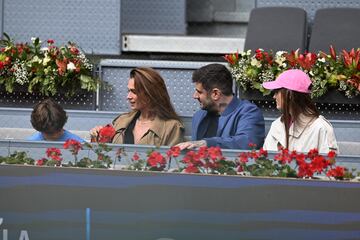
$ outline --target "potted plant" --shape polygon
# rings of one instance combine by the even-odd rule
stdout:
[[[70,42],[66,45],[59,47],[55,45],[54,40],[48,39],[47,44],[44,48],[39,38],[32,38],[30,43],[16,43],[4,32],[4,38],[0,42],[0,86],[3,86],[5,91],[11,93],[21,88],[30,93],[37,92],[44,96],[53,96],[59,93],[63,94],[67,97],[72,97],[80,91],[95,92],[99,84],[99,80],[93,77],[93,65],[76,44]]]
[[[300,53],[299,50],[289,52],[279,51],[274,54],[272,51],[266,52],[261,49],[256,50],[254,55],[250,50],[245,52],[229,54],[224,57],[229,64],[231,72],[240,90],[246,92],[249,90],[255,90],[261,93],[265,96],[270,92],[262,87],[262,83],[268,81],[273,81],[279,74],[285,70],[293,68],[301,69],[309,74],[313,82],[311,92],[312,98],[319,101],[328,101],[326,95],[334,90],[342,92],[347,99],[346,103],[359,103],[360,89],[360,49],[348,51],[344,50],[337,56],[334,47],[330,46],[330,55],[323,52],[315,53]],[[337,97],[333,100],[329,99],[329,102],[342,102],[343,100]]]

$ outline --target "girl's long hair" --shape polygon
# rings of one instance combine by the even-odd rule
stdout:
[[[319,117],[319,113],[315,105],[312,101],[309,94],[305,93],[302,93],[282,88],[279,90],[281,95],[282,100],[282,104],[281,108],[282,112],[281,119],[285,126],[286,140],[286,148],[290,147],[289,146],[289,129],[291,124],[294,124],[294,126],[301,126],[307,123],[301,122],[300,116],[303,115],[307,117],[314,118]]]
[[[131,70],[130,74],[130,78],[134,78],[135,88],[136,93],[140,102],[150,110],[150,112],[164,120],[173,119],[181,121],[170,101],[170,98],[164,80],[158,72],[151,68],[139,67]]]

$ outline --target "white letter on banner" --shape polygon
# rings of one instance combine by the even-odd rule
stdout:
[[[3,231],[3,240],[8,240],[8,231],[9,230],[5,229]],[[0,226],[3,222],[3,218],[0,218]]]
[[[26,230],[21,230],[21,234],[20,235],[19,240],[29,240],[28,234]]]

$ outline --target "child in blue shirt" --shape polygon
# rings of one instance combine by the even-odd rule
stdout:
[[[31,114],[31,121],[32,125],[38,132],[27,138],[27,140],[38,141],[65,141],[69,139],[73,139],[81,142],[85,142],[85,140],[74,134],[68,131],[63,128],[68,118],[66,113],[64,109],[57,103],[51,99],[47,99],[35,105],[35,106]]]

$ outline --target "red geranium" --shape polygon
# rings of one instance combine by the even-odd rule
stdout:
[[[160,154],[159,152],[153,151],[153,153],[152,151],[148,157],[147,161],[147,165],[153,170],[163,170],[166,166],[166,162],[167,164],[165,157]]]
[[[45,158],[44,158],[37,160],[36,163],[37,166],[42,166],[46,163],[47,159]]]
[[[61,163],[62,159],[62,155],[60,149],[56,148],[48,148],[46,151],[47,157],[53,160],[58,162],[57,166],[58,165]]]
[[[338,167],[329,170],[326,174],[327,176],[336,178],[337,179],[342,179],[344,177],[345,173],[345,168],[340,166],[336,166]]]
[[[116,132],[116,131],[112,125],[111,124],[107,124],[107,125],[100,129],[99,133],[98,134],[98,142],[102,143],[106,143],[111,142]]]
[[[140,159],[139,155],[135,152],[133,155],[132,160],[134,161],[138,161]]]
[[[63,146],[65,150],[66,149],[70,149],[70,151],[71,151],[73,155],[77,155],[80,149],[81,151],[82,147],[82,146],[80,142],[79,141],[72,139],[70,139],[66,141]]]
[[[175,158],[179,156],[181,151],[179,147],[175,146],[174,146],[170,148],[171,149],[167,151],[167,156],[170,157],[175,157]]]

